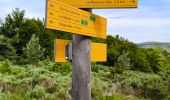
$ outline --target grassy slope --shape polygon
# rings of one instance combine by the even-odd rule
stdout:
[[[158,47],[163,48],[168,51],[170,52],[170,43],[166,43],[156,42],[146,42],[142,43],[139,43],[138,45],[143,48],[157,48]]]
[[[51,62],[47,61],[39,62],[39,64],[35,66],[36,65],[25,65],[21,66],[12,64],[8,61],[5,61],[1,62],[0,60],[0,100],[57,100],[71,100],[71,63],[66,63],[58,64]],[[110,67],[94,64],[92,69],[97,71],[92,73],[92,78],[91,82],[92,86],[92,99],[95,100],[139,100],[139,98],[134,96],[129,96],[120,92],[115,93],[116,89],[120,86],[117,84],[112,82],[107,76],[106,72],[110,73],[111,70]]]

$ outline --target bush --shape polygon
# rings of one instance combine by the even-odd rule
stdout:
[[[92,98],[95,100],[100,100],[103,96],[108,94],[111,93],[112,93],[112,87],[111,89],[112,85],[113,85],[111,80],[107,78],[101,77],[100,78],[96,75],[98,74],[93,73],[92,80],[92,84],[91,82],[92,86]]]
[[[6,100],[6,98],[10,100],[21,100],[40,99],[55,100],[56,97],[59,100],[71,100],[71,63],[56,63],[50,62],[46,60],[35,65],[26,65],[22,66],[14,65],[7,60],[0,63],[0,90],[1,92],[0,97],[2,100]],[[92,72],[92,99],[97,100],[138,100],[138,98],[136,97],[155,100],[168,99],[169,97],[169,74],[170,71],[167,69],[163,71],[158,74],[148,73],[144,73],[139,71],[135,71],[125,70],[122,74],[114,73],[114,68],[96,64],[92,64],[92,70],[95,72]]]
[[[31,93],[31,96],[34,98],[41,99],[45,98],[45,93],[46,95],[45,88],[43,87],[38,85],[37,84]]]
[[[12,70],[11,63],[7,60],[3,61],[0,65],[0,73],[5,74],[11,74]]]
[[[57,83],[55,79],[49,77],[44,75],[40,75],[40,76],[37,80],[37,84],[41,86],[45,87],[48,93],[53,93],[57,91]]]
[[[61,73],[65,75],[70,74],[68,73],[72,72],[72,67],[71,63],[57,63],[53,65],[50,69],[50,71]]]
[[[118,75],[118,76],[114,78],[116,79],[115,82],[118,80],[121,84],[121,85],[118,91],[125,94],[131,95],[142,96],[146,98],[150,98],[154,100],[158,100],[163,99],[168,95],[167,88],[164,84],[164,82],[160,76],[155,74],[148,74],[139,72],[129,71],[125,71],[122,75]]]
[[[170,95],[168,96],[163,100],[170,100]]]
[[[6,95],[5,94],[0,92],[0,100],[2,100],[6,99]]]

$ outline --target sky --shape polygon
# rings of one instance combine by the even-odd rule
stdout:
[[[126,39],[135,43],[149,42],[153,41],[162,42],[170,42],[170,0],[139,0],[138,7],[137,9],[93,9],[93,13],[101,16],[107,18],[108,23],[107,28],[107,33],[111,35],[119,35]],[[38,18],[42,19],[45,18],[45,0],[0,0],[0,19],[4,19],[7,14],[11,12],[13,8],[19,8],[26,11],[26,17],[31,18]]]

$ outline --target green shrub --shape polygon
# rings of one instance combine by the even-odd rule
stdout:
[[[165,98],[164,100],[170,100],[170,95],[166,97]]]
[[[0,68],[3,70],[0,70],[0,92],[1,90],[0,98],[12,100],[38,100],[36,99],[44,100],[42,99],[49,100],[55,100],[56,97],[59,100],[71,100],[71,63],[64,63],[66,64],[58,63],[54,63],[47,61],[43,61],[36,65],[26,65],[22,66],[14,65],[8,61],[0,62]],[[167,99],[168,100],[169,96],[169,78],[170,72],[168,69],[163,71],[158,74],[149,73],[145,73],[138,71],[134,71],[126,70],[120,74],[112,72],[114,70],[113,67],[109,67],[97,64],[92,64],[93,69],[92,76],[92,99],[95,100],[138,100],[138,98],[136,97],[155,100]]]
[[[15,67],[12,67],[12,72],[11,70],[12,75],[18,75],[25,72],[25,68],[17,66],[13,66]]]
[[[45,98],[45,96],[46,92],[44,87],[38,85],[37,84],[33,90],[32,89],[31,96],[35,98],[41,99]]]
[[[94,72],[99,72],[100,68],[96,63],[92,63],[91,70]]]
[[[55,62],[51,62],[49,59],[45,59],[45,60],[39,62],[36,66],[40,68],[43,68],[50,71],[51,70],[52,72],[52,68],[56,63]]]
[[[0,73],[5,74],[11,74],[12,70],[11,63],[7,60],[3,61],[0,65]]]
[[[50,71],[62,73],[62,74],[66,75],[71,72],[72,72],[72,67],[71,63],[57,63],[55,64],[51,67]]]
[[[55,79],[49,77],[44,75],[40,75],[40,76],[37,80],[37,84],[41,86],[45,87],[48,93],[52,93],[57,91],[57,83]]]
[[[91,82],[92,86],[92,98],[95,100],[100,100],[100,97],[101,99],[104,95],[109,93],[113,91],[111,89],[112,85],[112,81],[110,79],[102,77],[100,78],[96,76],[98,75],[94,73],[92,77],[92,84]]]
[[[162,79],[159,75],[153,74],[148,74],[139,72],[131,71],[126,71],[121,75],[119,75],[116,77],[117,79],[121,84],[121,86],[118,91],[125,94],[132,95],[141,96],[146,98],[150,98],[154,100],[158,100],[163,99],[167,96],[168,92],[167,93],[167,88],[164,83]]]
[[[119,94],[114,94],[110,96],[105,96],[101,99],[104,100],[125,100],[123,95]]]
[[[46,100],[56,100],[57,96],[55,94],[47,93],[46,92],[45,99]]]
[[[8,99],[6,100],[24,100],[25,99],[24,96],[23,96],[20,94],[15,93],[11,93],[8,95]]]
[[[0,100],[6,100],[6,94],[0,92]]]

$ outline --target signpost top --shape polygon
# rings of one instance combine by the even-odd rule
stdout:
[[[66,3],[75,7],[80,8],[137,8],[138,2],[137,0],[56,0],[64,3]]]
[[[65,3],[60,2],[57,0],[47,0],[46,17],[46,28],[50,29],[63,31],[72,33],[77,34],[93,37],[101,38],[106,39],[107,23],[107,19],[99,16],[82,10],[75,7],[73,7]]]

